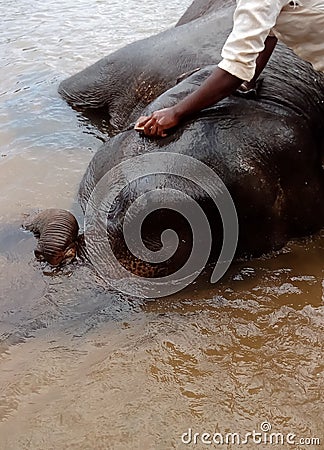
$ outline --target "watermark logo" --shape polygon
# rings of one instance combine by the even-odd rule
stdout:
[[[272,425],[267,420],[261,423],[259,430],[253,430],[244,434],[236,432],[216,432],[212,433],[204,432],[197,432],[190,428],[182,434],[181,439],[182,444],[189,445],[206,445],[216,447],[232,445],[248,445],[250,449],[253,446],[262,445],[264,446],[269,445],[282,446],[296,448],[296,445],[311,446],[320,446],[321,442],[319,437],[298,437],[295,432],[283,433],[274,431]]]
[[[223,240],[220,255],[212,273],[210,282],[215,283],[224,275],[232,261],[236,250],[238,238],[238,220],[236,210],[230,194],[220,177],[208,166],[192,157],[175,153],[156,152],[136,156],[120,163],[107,172],[99,181],[92,192],[87,205],[84,224],[86,248],[89,258],[100,276],[114,288],[124,293],[144,298],[164,297],[178,292],[193,282],[204,269],[209,258],[212,245],[212,235],[209,221],[201,206],[182,189],[177,189],[175,181],[170,188],[163,184],[143,193],[139,193],[127,211],[121,211],[123,222],[123,237],[129,251],[134,257],[151,264],[162,264],[171,258],[176,252],[179,242],[178,236],[170,223],[170,228],[163,231],[160,237],[162,245],[161,249],[152,252],[143,242],[141,231],[144,220],[157,209],[169,209],[178,213],[189,223],[192,234],[192,246],[190,255],[182,267],[173,273],[164,277],[148,278],[139,276],[127,270],[114,253],[111,246],[111,240],[107,234],[108,225],[107,218],[120,194],[127,191],[138,180],[155,175],[171,176],[183,181],[193,183],[208,195],[218,210],[223,223]]]
[[[267,433],[265,432],[270,432],[272,428],[272,425],[268,422],[264,421],[266,422],[262,422],[260,426],[261,431]]]

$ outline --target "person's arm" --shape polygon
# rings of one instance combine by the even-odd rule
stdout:
[[[277,39],[274,35],[269,35],[265,42],[265,47],[263,51],[259,55],[256,61],[256,66],[255,73],[253,77],[250,81],[244,81],[242,85],[247,91],[254,88],[256,82],[263,70],[267,64],[272,54],[277,43]]]
[[[140,117],[135,126],[143,128],[144,134],[152,136],[156,135],[162,137],[166,136],[165,130],[176,126],[183,119],[199,111],[216,103],[222,99],[230,95],[240,86],[243,90],[249,90],[254,88],[256,81],[266,65],[274,49],[277,42],[277,38],[273,36],[268,36],[265,42],[265,48],[259,55],[256,62],[255,76],[249,81],[242,82],[242,80],[219,68],[214,71],[201,86],[198,90],[188,96],[173,107],[163,109],[155,112],[149,117],[144,116]]]
[[[234,15],[234,24],[233,29],[224,46],[222,52],[223,59],[216,70],[210,76],[198,89],[173,107],[160,110],[155,112],[149,117],[141,117],[134,127],[144,127],[144,134],[152,136],[157,135],[166,136],[165,130],[174,127],[184,118],[219,101],[232,93],[241,85],[242,81],[249,82],[259,75],[270,56],[275,45],[275,41],[271,38],[267,41],[270,30],[275,24],[285,0],[243,0],[239,0]],[[257,68],[257,61],[260,57]],[[269,47],[265,48],[268,43]]]
[[[165,130],[176,126],[183,119],[199,111],[216,103],[229,95],[241,85],[242,80],[217,67],[215,70],[196,91],[186,97],[173,107],[163,109],[156,111],[149,117],[141,116],[134,127],[143,127],[144,134],[151,136],[166,136]]]

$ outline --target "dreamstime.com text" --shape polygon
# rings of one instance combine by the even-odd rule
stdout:
[[[263,422],[260,427],[260,430],[253,430],[244,434],[233,432],[224,433],[218,432],[211,433],[205,432],[197,432],[190,428],[182,434],[181,441],[183,444],[190,445],[225,446],[230,444],[235,445],[278,445],[289,445],[294,446],[298,445],[309,446],[320,446],[321,442],[319,437],[299,437],[294,432],[284,433],[272,431],[272,425],[268,422]]]

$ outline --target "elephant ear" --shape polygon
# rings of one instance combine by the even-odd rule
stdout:
[[[175,86],[170,89],[166,91],[158,97],[152,102],[142,111],[141,115],[147,116],[151,114],[155,111],[164,108],[170,107],[176,104],[188,95],[197,90],[200,86],[208,77],[214,70],[218,66],[212,65],[201,69],[198,68],[190,72],[181,75],[182,81],[178,82]]]
[[[195,20],[201,17],[206,16],[215,11],[220,10],[225,6],[230,5],[235,5],[235,0],[194,0],[193,2],[181,17],[175,26],[177,27],[186,24]]]

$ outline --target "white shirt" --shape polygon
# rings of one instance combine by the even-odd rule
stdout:
[[[219,67],[243,80],[250,81],[254,76],[257,56],[264,48],[264,42],[269,34],[273,34],[290,48],[299,56],[312,64],[315,70],[324,72],[324,0],[297,0],[293,1],[283,0],[237,0],[237,5],[234,15],[234,22],[233,29],[224,45],[222,53],[223,60],[219,63]]]

